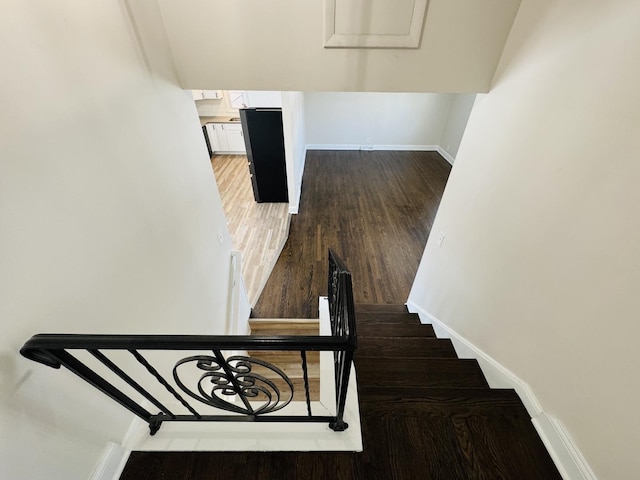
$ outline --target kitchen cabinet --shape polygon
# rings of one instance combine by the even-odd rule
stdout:
[[[245,145],[242,127],[239,123],[208,123],[206,126],[206,131],[210,147],[213,152],[228,153],[232,153],[245,154]]]
[[[243,153],[246,151],[244,137],[241,124],[236,123],[236,124],[230,123],[232,124],[223,124],[224,135],[226,138],[228,149],[228,151],[239,152]]]
[[[221,145],[219,139],[218,134],[215,127],[215,124],[210,123],[205,126],[209,144],[212,152],[221,151]]]
[[[194,100],[211,99],[221,99],[223,95],[221,90],[192,90],[192,93]]]

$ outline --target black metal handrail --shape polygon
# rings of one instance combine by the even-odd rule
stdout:
[[[352,360],[356,345],[356,335],[351,276],[341,260],[330,249],[329,254],[329,303],[332,336],[221,336],[199,335],[93,335],[71,334],[37,334],[26,342],[20,352],[24,357],[54,368],[63,366],[86,381],[147,422],[153,436],[164,421],[245,421],[268,422],[327,422],[334,431],[343,431],[349,426],[343,419]],[[308,351],[334,351],[336,403],[336,416],[312,415],[307,362]],[[303,375],[307,415],[265,415],[283,409],[293,400],[294,386],[288,375],[275,365],[254,357],[223,353],[231,350],[252,351],[299,351]],[[172,373],[173,384],[148,357],[148,351],[191,351],[199,353],[180,359],[173,364]],[[114,351],[129,352],[151,377],[135,378],[130,365],[118,364],[110,354]],[[176,413],[150,391],[149,379],[155,387],[158,383],[188,414]],[[107,378],[74,355],[70,351],[86,351],[108,370],[112,377]],[[185,398],[185,394],[203,404],[235,414],[213,415],[200,412]],[[154,415],[139,401],[133,400],[133,391],[161,411]],[[126,393],[112,383],[117,378],[128,385],[131,391]],[[185,378],[195,374],[199,375],[195,386],[189,387]]]

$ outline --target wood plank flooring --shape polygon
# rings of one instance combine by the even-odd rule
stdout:
[[[355,360],[357,374],[364,450],[360,453],[338,452],[201,452],[197,453],[133,452],[122,475],[121,480],[150,480],[160,478],[188,480],[240,479],[315,480],[335,479],[354,480],[452,480],[475,479],[562,480],[515,391],[489,388],[476,362],[451,358],[445,342],[432,337],[417,350],[411,347],[413,339],[429,337],[432,330],[426,325],[421,325],[414,315],[399,313],[394,305],[393,321],[383,322],[386,306],[375,308],[368,306],[365,310],[356,309],[359,348]],[[388,341],[397,345],[396,349],[373,354],[373,349],[386,334],[387,329],[403,325],[404,338],[397,329]],[[403,382],[389,382],[389,378],[402,378]]]
[[[213,155],[211,161],[219,191],[234,249],[243,252],[242,274],[251,306],[255,304],[287,239],[290,216],[287,203],[257,203],[254,199],[245,155]]]
[[[317,308],[317,297],[326,292],[326,249],[332,245],[353,272],[355,300],[367,303],[355,305],[359,346],[354,359],[357,375],[364,451],[359,453],[339,452],[132,452],[120,480],[169,478],[179,480],[202,480],[255,478],[263,479],[424,480],[501,479],[538,480],[562,480],[557,470],[531,422],[528,414],[514,390],[490,389],[477,361],[457,358],[450,341],[436,339],[432,326],[420,324],[416,314],[408,314],[402,304],[406,299],[449,172],[449,166],[436,154],[404,152],[310,152],[305,172],[301,212],[292,224],[291,236],[256,307],[261,317],[314,318]],[[292,326],[257,322],[254,329],[274,333]],[[296,363],[286,356],[273,361]],[[303,323],[301,329],[317,328]]]
[[[354,295],[356,302],[384,304],[402,304],[407,300],[451,167],[440,155],[434,152],[348,151],[308,151],[307,155],[299,214],[292,217],[288,240],[254,309],[253,316],[259,318],[318,318],[318,296],[326,295],[327,249],[332,246],[349,267],[353,275]]]

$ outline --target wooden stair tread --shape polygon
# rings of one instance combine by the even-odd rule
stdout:
[[[356,324],[358,337],[367,336],[405,337],[436,337],[432,324],[424,324],[384,322],[378,322],[372,323],[360,322]]]
[[[375,478],[475,479],[562,480],[529,418],[521,415],[484,415],[452,412],[448,414],[408,415],[380,415],[375,411],[369,412],[365,410],[362,415],[364,453],[372,462],[379,457],[389,460],[385,462],[376,462]],[[364,475],[356,478],[368,478]]]
[[[381,414],[386,413],[409,415],[419,415],[423,413],[477,413],[487,415],[500,415],[504,414],[530,416],[514,389],[457,388],[404,387],[363,387],[359,388],[360,404],[363,410],[371,414]]]
[[[393,338],[358,336],[358,346],[355,354],[356,358],[377,356],[394,357],[435,358],[458,358],[451,340],[425,337],[404,337],[399,341]]]
[[[387,357],[383,358],[357,356],[355,362],[359,385],[380,387],[391,386],[413,386],[451,388],[490,388],[476,360],[472,359],[432,358]]]
[[[356,321],[356,325],[367,323],[390,323],[413,324],[420,324],[419,316],[414,313],[364,313],[358,314],[356,311],[355,315]]]
[[[354,310],[356,314],[371,313],[398,313],[402,314],[408,312],[406,305],[400,304],[371,304],[359,303],[354,305]]]

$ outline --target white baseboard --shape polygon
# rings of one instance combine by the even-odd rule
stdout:
[[[109,441],[99,461],[91,475],[90,480],[117,480],[120,476],[125,466],[131,452],[112,442]]]
[[[560,421],[544,413],[541,415],[531,420],[533,424],[564,479],[596,480],[596,476]]]
[[[306,150],[361,150],[361,145],[359,144],[306,144]]]
[[[455,158],[451,155],[443,148],[439,146],[438,145],[437,152],[446,159],[445,160],[452,165],[454,164]]]
[[[533,423],[562,476],[566,480],[596,480],[596,477],[563,425],[557,420],[544,412],[541,405],[530,386],[516,375],[493,358],[436,317],[409,300],[407,304],[408,311],[419,315],[421,323],[431,324],[439,338],[450,338],[457,353],[460,358],[471,358],[477,360],[491,388],[511,388],[516,391],[532,419]]]
[[[440,147],[437,145],[387,145],[373,144],[369,145],[355,144],[309,144],[305,147],[309,150],[352,150],[375,151],[439,151]]]
[[[455,158],[439,145],[426,145],[422,144],[418,145],[387,145],[375,144],[371,145],[351,144],[309,144],[305,147],[309,150],[351,150],[374,151],[436,151],[452,165],[454,164]]]
[[[512,388],[516,390],[529,414],[533,418],[543,413],[542,408],[529,385],[508,369],[460,335],[433,315],[409,301],[406,305],[410,312],[419,314],[421,322],[432,324],[438,337],[451,339],[459,358],[472,358],[477,360],[491,388]]]
[[[436,151],[439,147],[436,145],[379,145],[375,144],[377,145],[373,145],[373,150],[386,151]]]

